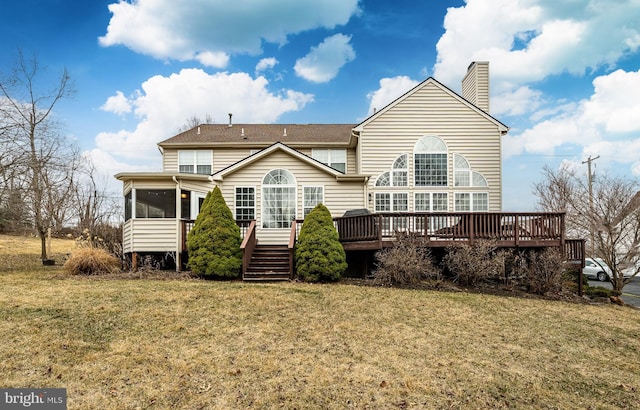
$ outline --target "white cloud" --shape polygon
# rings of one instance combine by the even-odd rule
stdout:
[[[96,138],[96,145],[98,149],[115,158],[132,159],[139,163],[143,163],[149,158],[159,158],[156,143],[170,137],[190,118],[194,116],[204,118],[209,114],[215,121],[226,122],[227,113],[232,112],[237,122],[258,123],[270,123],[276,121],[283,113],[302,109],[305,105],[313,100],[313,96],[290,90],[273,93],[267,89],[268,81],[262,77],[254,78],[245,73],[219,73],[211,75],[199,69],[185,69],[168,77],[155,76],[142,83],[142,89],[131,103],[134,108],[134,113],[140,120],[135,130],[122,130],[115,132],[102,132]]]
[[[325,40],[317,46],[311,48],[310,52],[304,57],[297,60],[295,64],[294,69],[297,75],[309,81],[320,83],[328,82],[338,74],[339,69],[347,63],[355,59],[355,52],[350,44],[351,37],[340,33],[323,39]]]
[[[101,110],[114,113],[118,115],[126,114],[131,112],[132,108],[128,100],[121,91],[117,91],[115,96],[110,96],[107,100],[100,108]]]
[[[523,83],[538,81],[547,76],[567,72],[578,75],[602,66],[609,66],[640,47],[640,28],[637,23],[640,18],[640,4],[635,0],[624,0],[613,2],[597,2],[590,0],[575,0],[569,3],[552,0],[468,0],[465,6],[457,8],[449,8],[444,22],[445,32],[437,44],[438,55],[435,67],[435,77],[458,90],[458,82],[464,75],[464,68],[472,61],[492,61],[492,85],[499,92],[518,87]]]
[[[491,112],[495,115],[505,115],[516,116],[531,112],[537,109],[541,104],[542,93],[527,86],[522,86],[515,90],[511,91],[507,91],[494,97],[491,101]]]
[[[229,61],[229,55],[225,53],[221,52],[215,52],[208,51],[197,53],[194,57],[195,59],[205,66],[217,68],[222,68],[226,67]]]
[[[598,77],[593,81],[595,92],[591,98],[585,105],[585,116],[604,126],[605,132],[620,133],[640,131],[640,98],[640,70],[636,72],[626,72],[622,70],[618,70],[608,75]]]
[[[262,72],[271,69],[276,65],[278,64],[278,60],[273,57],[269,57],[271,58],[264,58],[260,60],[257,64],[255,68],[256,73]]]
[[[411,79],[406,76],[398,76],[391,78],[384,78],[379,81],[380,88],[367,94],[367,97],[370,101],[368,115],[373,114],[374,110],[380,110],[416,86],[419,82]]]
[[[288,35],[318,28],[332,29],[339,25],[345,25],[353,15],[359,13],[358,0],[310,0],[306,1],[292,0],[253,0],[250,6],[240,0],[235,2],[203,0],[180,1],[166,0],[140,0],[134,2],[120,1],[107,6],[112,15],[105,35],[98,38],[102,46],[123,45],[139,53],[149,55],[159,59],[175,59],[183,61],[197,59],[215,67],[224,67],[229,59],[224,56],[236,53],[259,54],[263,41],[284,45]]]
[[[507,157],[519,154],[525,151],[530,153],[551,154],[557,148],[565,144],[573,144],[584,147],[584,155],[600,155],[611,158],[614,162],[632,164],[633,169],[637,169],[639,160],[637,154],[640,150],[640,122],[636,121],[640,113],[640,101],[634,98],[640,91],[640,71],[628,72],[618,70],[610,74],[598,77],[593,80],[594,91],[590,98],[579,102],[571,109],[560,110],[557,115],[552,116],[517,135],[507,136],[503,142],[503,154]]]

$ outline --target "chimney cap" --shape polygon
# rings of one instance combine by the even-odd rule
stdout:
[[[229,118],[229,122],[228,126],[231,127],[233,126],[232,121],[232,115],[234,114],[230,113],[228,114]]]

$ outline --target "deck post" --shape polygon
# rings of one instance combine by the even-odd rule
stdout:
[[[514,214],[513,230],[514,240],[514,244],[516,248],[518,247],[519,237],[519,233],[520,229],[519,222],[518,214]]]

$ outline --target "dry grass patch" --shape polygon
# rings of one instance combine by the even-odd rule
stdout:
[[[24,236],[0,235],[0,273],[8,271],[31,269],[38,269],[42,264],[40,257],[41,248],[40,239],[33,236]],[[72,250],[76,249],[76,244],[74,240],[68,239],[53,238],[51,245],[51,253],[48,258],[55,260],[57,264],[63,264]]]
[[[0,273],[0,332],[4,337],[0,350],[0,385],[7,387],[67,387],[70,409],[139,409],[320,408],[334,409],[351,408],[593,408],[604,409],[635,408],[640,400],[640,316],[637,310],[614,305],[598,306],[473,294],[353,286],[345,284],[319,285],[294,283],[256,284],[194,280],[111,280],[66,276],[59,267],[36,269]]]
[[[2,274],[2,294],[0,298],[1,332],[7,336],[0,351],[0,386],[56,386],[68,388],[69,408],[275,408],[406,408],[480,407],[592,408],[632,408],[640,398],[640,323],[637,311],[617,306],[592,306],[459,293],[402,290],[342,285],[315,285],[291,283],[262,285],[234,282],[60,279],[60,274]]]

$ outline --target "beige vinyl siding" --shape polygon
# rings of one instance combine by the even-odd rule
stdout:
[[[180,180],[179,182],[181,190],[194,191],[194,192],[207,193],[213,189],[214,185],[212,182],[188,181],[184,180]]]
[[[132,182],[129,180],[123,182],[123,194],[125,194],[132,190]]]
[[[163,171],[168,172],[178,172],[179,167],[178,164],[178,150],[174,150],[164,149],[163,154]]]
[[[344,148],[346,151],[346,158],[347,162],[346,167],[346,174],[356,174],[356,148]],[[298,149],[298,151],[312,158],[312,148],[305,148],[303,149]],[[344,149],[339,147],[327,148],[330,149]],[[326,149],[323,147],[319,149]]]
[[[214,173],[231,165],[249,156],[251,151],[249,147],[245,148],[217,148],[213,149],[213,171]],[[163,170],[169,172],[178,172],[178,149],[165,149],[163,157]]]
[[[123,232],[124,241],[123,246],[125,252],[174,252],[177,248],[178,233],[179,231],[176,219],[130,219],[125,224]]]
[[[135,181],[135,180],[131,182],[131,187],[137,189],[160,189],[165,190],[172,189],[176,189],[176,184],[170,179],[160,181],[151,181],[147,180]]]
[[[225,177],[220,185],[223,196],[233,212],[235,187],[246,186],[256,186],[256,204],[257,236],[260,244],[286,244],[289,239],[290,229],[263,229],[261,224],[262,220],[262,198],[261,193],[262,181],[266,173],[274,169],[285,169],[292,173],[296,180],[296,218],[302,218],[303,213],[302,204],[303,186],[323,186],[325,204],[334,216],[341,216],[346,210],[363,207],[364,197],[364,186],[360,183],[340,183],[336,181],[335,177],[304,162],[282,151],[276,151],[270,155],[255,162]]]
[[[249,146],[245,148],[217,148],[213,150],[213,171],[214,173],[238,162],[251,155],[252,150]],[[165,149],[163,157],[163,170],[167,172],[178,172],[178,149]],[[347,174],[356,174],[356,152],[355,148],[346,148],[347,154]],[[312,152],[311,147],[297,150],[310,157]],[[331,149],[342,149],[340,147]]]
[[[133,221],[131,218],[123,223],[123,253],[129,253],[133,251],[133,239],[132,235],[133,229]]]
[[[473,62],[462,82],[462,97],[475,105],[484,111],[488,113],[490,108],[489,103],[489,66],[488,62]]]
[[[442,189],[412,188],[414,178],[413,159],[414,144],[424,136],[430,135],[439,136],[448,146],[448,179],[449,209],[453,211],[453,191],[479,190],[475,188],[464,188],[454,189],[453,184],[453,154],[458,153],[465,157],[473,170],[482,174],[487,180],[489,187],[489,211],[501,211],[501,142],[500,131],[497,125],[476,111],[432,83],[426,83],[424,87],[418,90],[364,126],[360,136],[361,174],[372,175],[369,188],[374,190],[373,185],[379,174],[390,169],[394,160],[403,153],[409,154],[409,187],[405,188],[411,201],[415,191],[434,191]],[[410,202],[410,210],[414,209]]]

